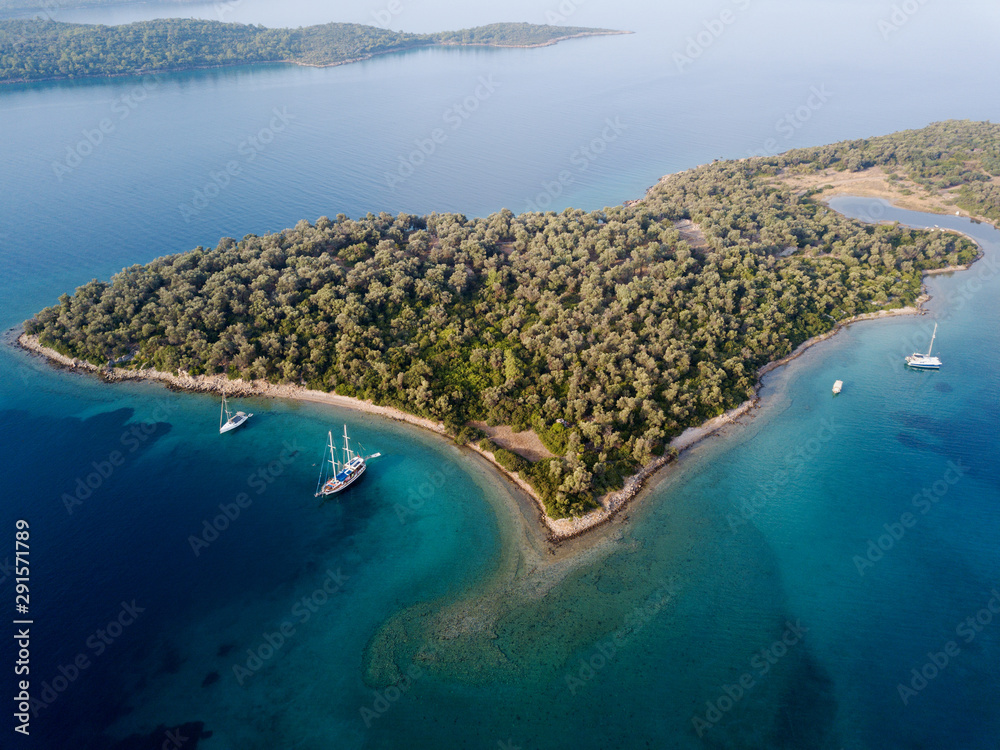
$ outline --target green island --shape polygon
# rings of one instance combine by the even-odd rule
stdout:
[[[0,12],[23,11],[35,11],[41,14],[49,14],[57,10],[109,6],[140,5],[145,0],[0,0]],[[179,8],[196,4],[201,0],[166,0],[163,5],[171,4]]]
[[[822,199],[835,191],[884,196],[921,208],[1000,220],[1000,125],[948,120],[919,130],[742,160],[718,161],[664,178],[639,200],[593,212],[579,210],[515,215],[507,210],[472,220],[460,214],[336,216],[264,236],[249,235],[125,268],[108,282],[92,280],[24,323],[25,333],[48,349],[96,365],[282,384],[362,399],[442,423],[459,443],[474,443],[531,486],[551,518],[578,516],[656,457],[670,458],[670,439],[753,398],[761,369],[858,315],[875,315],[919,303],[923,272],[971,263],[980,253],[973,242],[956,233],[860,223],[826,208]],[[530,460],[494,442],[481,431],[499,425],[517,433],[532,430],[547,452]]]
[[[115,26],[63,23],[50,20],[12,20],[0,20],[0,83],[153,73],[199,68],[280,62],[319,66],[328,66],[363,60],[380,54],[436,45],[519,47],[543,46],[574,37],[629,33],[611,30],[518,23],[499,23],[464,30],[429,34],[402,33],[360,24],[334,23],[289,29],[190,19],[162,19]]]

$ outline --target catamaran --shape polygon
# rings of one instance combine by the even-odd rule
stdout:
[[[931,352],[936,334],[937,324],[935,325],[927,355],[916,352],[904,358],[907,364],[911,367],[919,369],[939,369],[942,365],[941,360],[935,356],[931,356]]]
[[[350,486],[364,474],[367,460],[379,457],[380,453],[363,456],[351,450],[346,424],[344,424],[343,449],[339,453],[332,438],[332,431],[328,433],[328,444],[322,465],[315,495],[316,497],[325,496],[338,493]]]
[[[240,410],[233,415],[229,409],[225,393],[223,393],[221,410],[220,411],[220,427],[219,432],[222,434],[235,429],[245,423],[253,414],[247,414]]]

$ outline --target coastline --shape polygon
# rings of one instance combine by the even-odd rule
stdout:
[[[113,74],[73,76],[53,76],[41,78],[0,80],[0,86],[6,85],[85,80],[90,79],[153,76],[173,73],[247,66],[282,64],[316,68],[327,68],[367,61],[376,57],[399,52],[437,47],[488,47],[502,49],[531,49],[555,45],[565,40],[597,36],[632,34],[636,32],[621,30],[582,32],[577,34],[567,35],[532,44],[517,44],[442,42],[423,44],[418,43],[410,45],[395,47],[351,58],[323,63],[317,63],[288,59],[247,61],[207,65],[189,65],[174,67],[131,71]]]
[[[550,46],[569,39],[611,35],[626,35],[636,33],[628,30],[596,30],[557,37],[541,42],[530,44],[504,44],[483,42],[479,43],[439,42],[429,46],[458,46],[481,47],[491,47],[507,49],[531,49]]]
[[[226,396],[284,398],[322,403],[385,417],[393,420],[406,422],[442,435],[447,435],[444,424],[390,407],[377,405],[371,402],[336,394],[312,390],[301,386],[286,384],[279,385],[263,381],[230,380],[225,375],[176,375],[152,369],[132,370],[121,368],[100,367],[61,354],[40,344],[37,337],[18,331],[15,341],[16,345],[30,353],[44,357],[54,365],[71,371],[93,373],[108,382],[143,381],[161,382],[173,389],[192,392],[221,394],[225,392]]]
[[[443,423],[364,400],[310,389],[297,385],[230,379],[223,375],[202,375],[174,374],[152,369],[132,370],[115,367],[101,367],[62,354],[41,344],[36,336],[25,333],[18,328],[9,333],[13,344],[30,354],[42,357],[53,366],[75,372],[94,374],[106,382],[161,382],[171,389],[199,393],[226,394],[232,397],[263,397],[305,401],[335,406],[403,422],[451,439]],[[496,460],[492,452],[483,450],[473,443],[459,445],[489,462],[499,475],[532,500],[549,542],[557,544],[568,541],[610,521],[631,503],[652,476],[682,453],[752,412],[760,404],[757,395],[738,406],[697,426],[690,427],[670,441],[669,447],[675,454],[668,452],[652,460],[626,479],[622,488],[597,498],[600,507],[578,517],[554,519],[548,516],[542,498],[518,473],[509,471]],[[835,335],[841,328],[861,320],[922,313],[919,308],[909,307],[865,314],[839,323],[834,329],[801,343],[792,353],[761,368],[756,387],[759,391],[760,380],[766,373],[795,359],[812,346]]]
[[[232,380],[223,375],[202,375],[174,374],[152,369],[132,370],[116,367],[101,367],[62,354],[41,344],[36,336],[27,334],[18,328],[7,333],[12,344],[33,355],[42,357],[52,366],[73,372],[93,374],[110,383],[127,382],[159,382],[171,389],[198,393],[225,394],[231,397],[260,397],[296,400],[330,405],[384,417],[428,430],[440,436],[451,439],[443,423],[408,413],[393,407],[381,406],[365,400],[309,389],[302,386],[236,379]],[[550,542],[561,542],[577,536],[610,519],[641,487],[646,478],[670,459],[664,457],[657,459],[626,480],[624,488],[601,498],[603,507],[576,519],[553,519],[547,515],[543,501],[531,486],[515,472],[510,472],[495,460],[493,453],[483,450],[473,443],[459,446],[473,452],[490,463],[500,476],[532,499]]]
[[[601,507],[577,518],[553,519],[542,513],[543,522],[549,528],[551,541],[557,543],[577,537],[611,520],[630,503],[661,468],[680,459],[684,452],[719,432],[725,427],[737,423],[741,417],[753,416],[752,412],[760,406],[759,393],[764,375],[795,360],[812,347],[833,337],[843,329],[857,322],[895,317],[927,314],[920,305],[929,298],[922,294],[916,305],[861,314],[838,322],[831,330],[802,342],[790,354],[766,364],[758,372],[753,397],[733,408],[696,426],[689,427],[670,441],[669,448],[676,451],[676,458],[666,455],[654,459],[626,479],[621,489],[598,498]],[[947,273],[969,269],[968,265],[934,269],[933,273]],[[516,474],[510,479],[538,500],[535,494]],[[474,448],[490,460],[504,474],[510,478],[510,473],[494,461],[491,455]]]
[[[736,407],[695,426],[689,427],[669,442],[668,450],[625,479],[623,487],[597,498],[598,507],[579,517],[555,519],[548,516],[542,499],[518,473],[509,471],[497,462],[494,455],[472,443],[460,445],[489,462],[499,475],[532,500],[549,543],[556,546],[582,535],[609,522],[628,506],[660,469],[680,458],[684,452],[752,413],[760,404],[759,393],[764,375],[795,360],[810,348],[834,336],[844,328],[861,321],[908,315],[925,315],[922,305],[929,297],[923,293],[916,301],[916,305],[862,314],[836,322],[830,330],[802,342],[788,355],[764,365],[758,370],[753,396]],[[132,370],[109,366],[101,367],[59,353],[42,345],[36,336],[26,334],[19,327],[7,333],[13,344],[31,354],[43,357],[54,366],[73,371],[96,374],[107,382],[140,381],[156,381],[176,390],[246,397],[280,398],[326,404],[384,417],[425,429],[452,440],[443,423],[410,414],[394,407],[380,406],[366,400],[313,390],[297,385],[230,379],[223,375],[204,375],[174,374],[150,369]],[[924,271],[921,277],[967,270],[984,255],[980,247],[980,254],[969,264]]]

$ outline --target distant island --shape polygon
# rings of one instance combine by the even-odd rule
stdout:
[[[270,29],[259,26],[190,19],[163,19],[116,26],[73,24],[50,20],[0,20],[0,83],[154,73],[199,68],[278,62],[317,66],[329,66],[353,62],[392,52],[438,45],[514,47],[544,46],[575,37],[630,33],[622,31],[519,23],[500,23],[463,30],[430,34],[411,34],[351,23],[335,23],[290,29]]]
[[[93,280],[25,322],[21,344],[73,366],[104,372],[109,379],[159,377],[184,388],[332,399],[423,423],[481,451],[505,469],[542,504],[554,535],[570,535],[609,516],[672,454],[752,402],[760,374],[807,344],[858,318],[917,311],[925,271],[963,267],[979,256],[977,245],[957,233],[863,224],[828,209],[821,200],[834,191],[881,195],[922,208],[1000,220],[1000,125],[951,120],[913,131],[750,159],[719,161],[664,178],[640,200],[602,210],[514,214],[506,209],[479,219],[447,214],[320,218],[277,233],[233,239],[125,269],[108,282]]]
[[[0,0],[0,12],[9,11],[34,11],[47,14],[56,10],[97,7],[137,5],[145,4],[149,0]],[[179,8],[196,4],[204,0],[158,0],[164,5],[175,5]]]

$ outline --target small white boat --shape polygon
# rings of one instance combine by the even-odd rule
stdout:
[[[366,471],[366,460],[380,457],[380,452],[363,457],[351,450],[349,446],[349,439],[346,425],[344,425],[344,444],[342,455],[339,455],[332,438],[332,432],[328,432],[328,441],[327,450],[329,457],[325,453],[315,494],[316,497],[325,496],[341,492],[359,479]]]
[[[937,324],[935,325],[927,355],[916,352],[906,357],[905,360],[910,367],[918,369],[939,369],[942,365],[941,360],[935,356],[931,356],[934,340],[936,336]]]
[[[220,411],[220,426],[219,433],[223,434],[243,425],[253,414],[249,414],[239,411],[234,414],[230,412],[225,394],[223,393],[221,410]]]
[[[841,392],[843,385],[843,381],[837,379],[833,385],[832,390],[833,394],[838,394]]]

